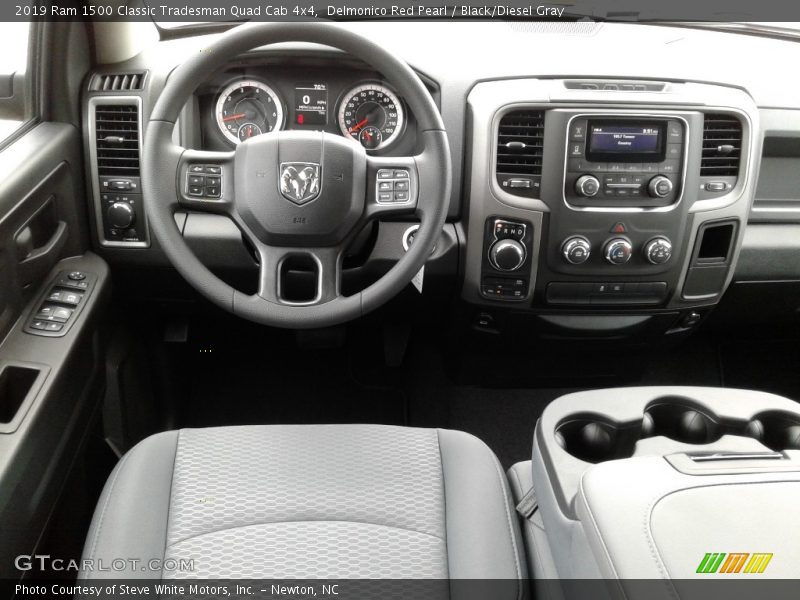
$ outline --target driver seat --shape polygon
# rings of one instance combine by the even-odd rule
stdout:
[[[510,597],[523,597],[527,576],[518,526],[506,479],[496,457],[483,441],[459,431],[372,425],[282,425],[224,427],[167,431],[147,438],[123,456],[108,480],[97,507],[84,549],[84,565],[133,558],[140,562],[121,571],[82,571],[81,578],[335,579],[451,579],[518,580]]]

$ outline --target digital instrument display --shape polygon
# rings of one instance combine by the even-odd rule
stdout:
[[[327,124],[327,116],[328,94],[327,84],[321,83],[302,82],[295,85],[295,125],[318,125],[323,126]]]
[[[590,121],[588,129],[588,141],[586,153],[586,158],[591,161],[597,161],[632,162],[636,161],[647,162],[659,162],[665,159],[665,123],[656,121],[652,122],[610,121]]]

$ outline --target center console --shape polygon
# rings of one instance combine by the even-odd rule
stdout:
[[[800,523],[796,517],[800,493],[800,410],[795,402],[771,394],[723,388],[643,387],[585,391],[561,397],[547,406],[535,428],[532,461],[514,467],[528,470],[537,506],[526,514],[537,519],[540,532],[533,567],[535,576],[566,579],[618,578],[623,589],[635,580],[650,580],[658,584],[643,588],[648,597],[679,598],[681,581],[718,575],[796,578],[796,559],[800,550]]]
[[[595,315],[600,323],[605,315],[636,314],[657,318],[662,332],[689,331],[720,298],[731,278],[743,235],[743,226],[754,194],[751,167],[758,153],[757,110],[751,98],[741,90],[712,85],[669,82],[596,82],[560,79],[485,82],[475,86],[468,99],[473,132],[466,270],[461,296],[482,315],[516,314],[547,315],[551,325],[564,315]]]

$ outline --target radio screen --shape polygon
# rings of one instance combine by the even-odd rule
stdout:
[[[327,121],[327,106],[328,96],[327,85],[324,83],[314,83],[302,82],[295,85],[295,123],[298,125],[326,125]]]
[[[588,129],[589,134],[586,155],[587,159],[593,161],[604,161],[627,162],[639,161],[644,162],[659,162],[664,160],[664,149],[665,127],[663,122],[628,122],[590,121]]]

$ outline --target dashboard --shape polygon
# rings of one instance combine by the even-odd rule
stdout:
[[[414,68],[437,102],[447,129],[453,160],[453,184],[447,225],[425,271],[425,292],[418,301],[444,304],[455,298],[468,326],[478,333],[513,333],[529,328],[547,337],[618,336],[621,330],[680,336],[693,330],[723,299],[756,282],[771,296],[774,283],[800,281],[800,195],[796,184],[800,168],[800,88],[786,81],[779,85],[767,70],[741,68],[752,56],[800,55],[795,43],[698,30],[618,24],[423,24],[412,41],[406,24],[347,24],[355,31],[381,38]],[[223,70],[200,84],[175,129],[175,141],[194,150],[231,151],[246,139],[280,129],[321,130],[346,137],[374,155],[407,156],[418,150],[418,124],[386,76],[336,50],[300,44],[255,50],[231,60]],[[105,66],[92,76],[84,99],[97,247],[112,263],[154,266],[167,262],[148,233],[147,216],[140,212],[136,175],[129,178],[133,187],[108,193],[119,177],[102,169],[104,150],[96,140],[96,127],[109,107],[125,106],[133,110],[140,142],[143,122],[172,68],[203,43],[199,38],[164,42],[125,63]],[[388,219],[360,237],[347,262],[345,288],[364,286],[392,266],[413,240],[414,222]],[[223,268],[253,268],[235,226],[189,213],[179,216],[183,233],[204,260]],[[94,87],[95,78],[134,71],[145,75],[143,89],[108,93]],[[781,309],[785,317],[797,308],[790,300]],[[710,45],[718,50],[714,57],[703,53]],[[212,246],[225,243],[226,252],[215,252]]]

